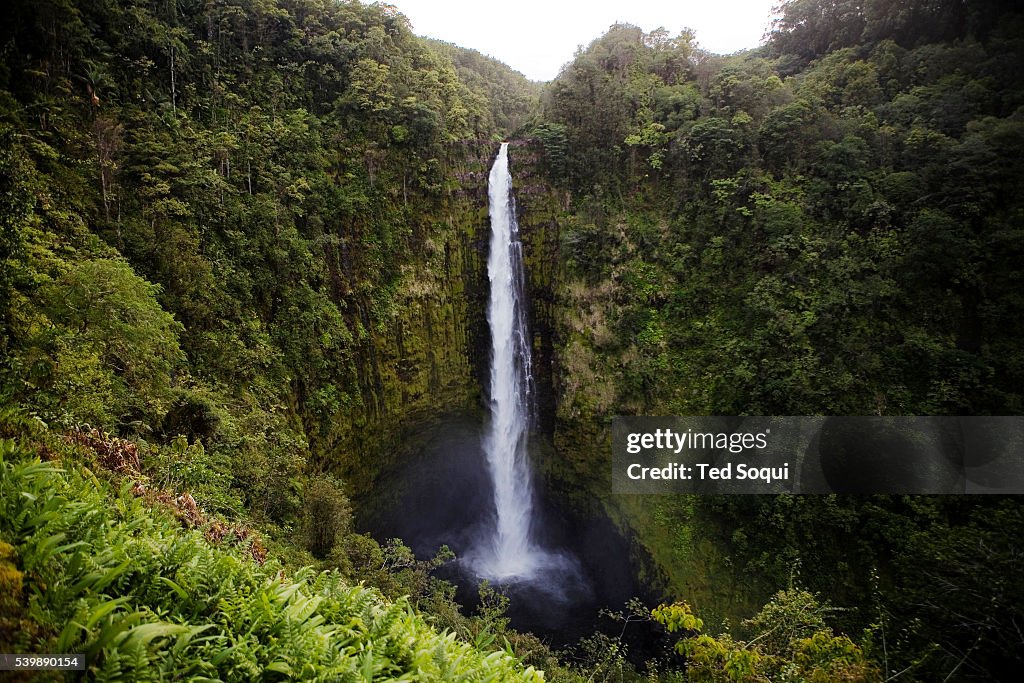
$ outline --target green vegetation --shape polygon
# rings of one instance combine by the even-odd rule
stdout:
[[[955,42],[906,48],[888,38],[827,53],[783,82],[773,51],[786,49],[785,21],[766,51],[733,58],[696,57],[688,36],[645,35],[632,26],[616,26],[576,59],[547,90],[547,115],[566,131],[569,153],[561,180],[576,191],[576,221],[562,238],[574,275],[589,284],[590,301],[572,301],[609,311],[607,344],[591,344],[595,353],[616,353],[624,364],[616,406],[657,404],[680,414],[976,414],[1021,412],[1019,250],[1019,185],[1024,128],[1020,115],[1024,92],[1013,75],[1021,57],[1014,14],[982,43],[970,34]]]
[[[488,77],[532,87],[508,69],[483,60],[484,81],[461,80],[446,52],[414,37],[394,8],[355,2],[14,2],[0,31],[5,56],[0,74],[0,430],[24,442],[5,454],[3,553],[4,650],[54,651],[58,644],[89,649],[92,677],[203,676],[214,678],[345,676],[494,679],[516,675],[502,648],[551,657],[539,643],[509,632],[496,614],[462,615],[450,586],[428,576],[437,563],[417,559],[397,540],[383,546],[353,529],[351,497],[372,495],[371,482],[417,425],[448,413],[475,410],[474,355],[482,265],[471,244],[486,212],[477,201],[494,140],[536,102],[493,99]],[[30,529],[14,526],[34,514],[34,498],[54,519],[40,540],[75,535],[34,556]],[[203,543],[244,537],[255,564]],[[56,460],[55,465],[23,471],[27,450]],[[161,565],[167,548],[180,554],[183,568]],[[323,640],[339,628],[352,632],[338,643]],[[433,628],[410,609],[433,611]],[[353,588],[370,581],[388,595]]]
[[[1012,2],[791,0],[762,49],[724,58],[704,53],[693,36],[614,25],[544,87],[474,51],[416,37],[395,7],[344,0],[15,0],[0,31],[0,650],[87,652],[90,679],[538,680],[572,681],[991,680],[1021,668],[1024,583],[1018,578],[1024,510],[1015,499],[912,497],[609,497],[609,420],[613,414],[1018,414],[1024,409],[1023,292],[1024,16]],[[376,479],[444,415],[478,412],[486,344],[486,286],[480,232],[486,225],[486,170],[497,140],[511,136],[527,261],[542,421],[555,443],[542,464],[580,510],[599,502],[651,558],[652,582],[669,596],[659,609],[633,603],[615,627],[562,654],[509,627],[506,596],[484,585],[475,614],[462,614],[452,586],[431,575],[451,554],[419,559],[397,538],[382,544],[355,529],[366,500],[386,498]],[[629,635],[645,628],[650,647],[630,650]]]
[[[125,485],[116,493],[94,476],[61,469],[29,457],[11,441],[0,441],[0,536],[11,541],[0,544],[0,604],[4,604],[3,643],[27,651],[84,653],[89,664],[89,677],[96,680],[162,680],[169,678],[236,680],[264,679],[538,681],[544,678],[503,652],[483,653],[450,634],[438,633],[404,600],[386,602],[376,590],[347,584],[338,572],[304,570],[285,576],[274,561],[260,566],[236,552],[211,546],[199,531],[184,533],[171,515],[155,513]]]
[[[652,611],[653,619],[664,626],[669,633],[681,632],[682,636],[675,644],[675,650],[686,657],[688,680],[710,682],[766,680],[791,681],[881,681],[880,674],[858,646],[845,636],[836,636],[822,618],[829,608],[820,606],[814,596],[804,591],[781,591],[753,618],[743,623],[755,634],[749,642],[736,642],[727,634],[714,637],[702,633],[704,625],[686,602],[659,606]]]
[[[1019,643],[1010,646],[1008,626],[1019,618],[1021,581],[1005,580],[1006,564],[1019,556],[1024,511],[1016,500],[883,497],[739,497],[724,499],[608,496],[609,421],[614,414],[773,415],[1019,415],[1022,403],[1021,183],[1024,179],[1023,15],[1008,3],[909,2],[901,3],[795,0],[785,4],[765,48],[725,58],[702,53],[687,31],[677,36],[618,24],[580,53],[544,91],[544,123],[534,131],[546,154],[540,166],[572,199],[556,240],[564,268],[554,323],[557,401],[555,443],[562,457],[548,473],[588,487],[652,554],[668,592],[689,602],[713,628],[743,619],[792,579],[843,607],[835,623],[854,640],[873,625],[886,631],[888,658],[881,672],[926,680],[998,677],[1021,666]]]
[[[521,74],[510,70],[508,66],[475,50],[466,49],[446,42],[428,39],[427,43],[431,49],[451,61],[461,82],[490,110],[494,127],[509,134],[515,134],[538,114],[541,84],[529,81]]]

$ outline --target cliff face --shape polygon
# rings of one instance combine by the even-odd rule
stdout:
[[[533,336],[534,376],[538,394],[538,413],[541,431],[550,435],[554,432],[557,401],[554,383],[555,370],[556,314],[559,290],[563,277],[559,246],[561,220],[568,198],[550,186],[543,171],[543,149],[535,139],[513,141],[510,145],[510,157],[521,239],[523,244],[530,309],[530,323]]]
[[[395,459],[394,455],[416,448],[420,429],[446,415],[477,412],[486,407],[490,341],[486,315],[489,286],[486,269],[489,228],[487,180],[498,145],[487,141],[469,140],[451,144],[446,162],[447,192],[433,203],[424,202],[413,209],[413,235],[421,235],[410,262],[404,264],[402,285],[394,316],[375,327],[359,347],[356,362],[362,407],[336,415],[330,431],[317,443],[319,452],[354,485],[371,480]],[[558,293],[562,278],[558,239],[565,198],[546,182],[542,167],[542,152],[535,140],[514,140],[510,146],[513,186],[525,258],[540,428],[546,435],[554,433],[557,401],[554,382]]]
[[[534,463],[550,498],[557,501],[578,522],[608,524],[604,536],[618,535],[629,552],[631,569],[644,588],[666,586],[665,570],[658,565],[656,547],[659,540],[643,523],[643,517],[650,514],[636,497],[611,496],[610,441],[609,418],[617,408],[619,359],[605,348],[609,341],[608,320],[612,314],[614,286],[604,283],[594,287],[572,274],[565,245],[573,240],[582,218],[570,209],[569,194],[551,184],[542,142],[531,139],[511,142],[510,158],[526,265],[534,359],[534,377],[538,393],[540,443],[534,454]],[[602,566],[599,554],[587,559],[594,566]]]
[[[374,493],[361,503],[371,518],[389,495],[392,478],[425,443],[437,437],[438,426],[458,415],[482,420],[487,406],[490,339],[486,316],[489,287],[486,269],[489,229],[487,178],[498,144],[482,141],[451,144],[446,162],[447,191],[433,202],[421,200],[412,209],[411,233],[417,241],[402,269],[402,283],[393,316],[376,325],[359,345],[354,359],[362,405],[336,414],[327,433],[314,444],[315,450],[354,490]],[[609,516],[620,530],[626,530],[641,578],[657,585],[660,572],[648,559],[652,540],[643,528],[644,502],[610,496],[610,447],[607,420],[614,410],[619,378],[616,356],[604,350],[613,292],[606,286],[590,288],[570,275],[560,242],[581,220],[569,211],[567,194],[553,187],[547,176],[542,146],[536,140],[512,140],[509,155],[526,270],[530,327],[533,338],[533,374],[537,391],[540,440],[534,461],[548,495],[581,519]],[[375,313],[359,311],[369,322]]]
[[[356,349],[354,364],[357,370],[361,406],[336,414],[328,431],[315,443],[317,452],[357,490],[361,490],[400,455],[417,447],[424,427],[448,415],[478,412],[488,366],[489,341],[486,318],[487,284],[486,266],[488,225],[487,174],[497,145],[483,140],[466,140],[449,145],[445,173],[445,192],[432,200],[421,199],[407,212],[411,237],[410,259],[401,265],[401,279],[392,310],[384,315],[357,305],[358,322],[368,331]]]
[[[359,347],[356,360],[362,404],[357,410],[337,414],[329,433],[318,444],[320,452],[354,484],[370,481],[400,453],[416,448],[419,429],[446,415],[486,410],[490,339],[485,315],[489,288],[486,270],[489,228],[487,177],[498,145],[484,141],[462,141],[449,146],[447,193],[433,203],[416,206],[413,233],[423,235],[417,248],[412,248],[413,260],[403,265],[401,296],[393,317],[375,328]],[[558,421],[560,394],[568,364],[566,317],[566,277],[559,240],[567,219],[567,195],[551,186],[545,175],[542,147],[536,140],[512,140],[510,157],[520,234],[524,249],[540,432],[557,437],[570,425]],[[544,457],[549,474],[560,468],[557,457]],[[569,459],[578,449],[569,448]]]

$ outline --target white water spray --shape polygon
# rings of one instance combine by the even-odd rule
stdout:
[[[494,499],[497,515],[495,532],[489,547],[480,548],[473,566],[482,577],[497,581],[530,579],[548,555],[531,540],[533,498],[527,449],[532,410],[531,341],[528,335],[524,305],[524,270],[508,162],[508,143],[502,143],[489,175],[489,205],[491,232],[488,268],[490,295],[487,316],[492,338],[490,378],[491,390],[491,422],[483,444],[494,488]]]

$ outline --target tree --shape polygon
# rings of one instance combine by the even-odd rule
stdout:
[[[307,547],[313,555],[321,559],[328,557],[336,546],[350,530],[352,512],[350,502],[343,492],[341,485],[332,477],[325,474],[307,479],[304,494],[304,518]]]
[[[135,411],[151,420],[161,414],[170,393],[176,371],[185,358],[179,346],[178,337],[183,328],[172,315],[163,310],[155,300],[161,288],[140,278],[125,261],[118,259],[91,259],[75,263],[69,271],[47,288],[45,297],[51,317],[66,328],[67,352],[80,360],[95,356],[102,365],[100,372],[109,373],[110,382],[125,389],[111,411],[116,418],[125,419]],[[76,397],[67,395],[64,400],[73,406]],[[58,375],[69,369],[57,366]]]
[[[835,681],[866,683],[882,681],[877,666],[866,657],[862,650],[845,635],[835,635],[821,617],[829,609],[806,591],[792,589],[778,592],[759,614],[744,623],[753,629],[754,636],[747,642],[737,641],[727,634],[715,637],[702,633],[705,623],[694,614],[686,602],[658,606],[650,614],[671,633],[680,633],[681,637],[675,644],[675,650],[685,657],[687,679],[693,681],[719,682],[808,681],[824,683]]]

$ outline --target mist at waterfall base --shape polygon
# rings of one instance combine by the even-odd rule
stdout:
[[[470,416],[453,416],[422,431],[423,446],[402,460],[401,466],[384,474],[379,485],[388,491],[388,501],[361,521],[379,541],[399,537],[422,559],[432,558],[443,544],[455,553],[457,560],[440,568],[435,575],[457,585],[456,598],[468,615],[478,605],[478,586],[482,578],[474,569],[473,553],[493,538],[496,516],[493,487],[481,441],[489,426]],[[637,583],[630,545],[609,519],[598,512],[576,510],[563,503],[565,492],[549,489],[534,480],[531,534],[534,542],[552,562],[529,577],[487,581],[510,598],[508,615],[513,628],[534,633],[556,647],[566,647],[603,626],[617,635],[621,626],[598,616],[602,607],[620,611],[627,600],[642,592]],[[531,444],[541,457],[550,457],[549,446],[540,436]]]

